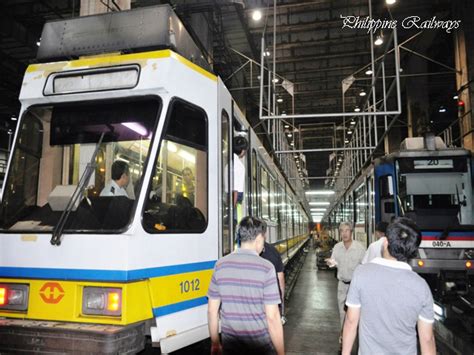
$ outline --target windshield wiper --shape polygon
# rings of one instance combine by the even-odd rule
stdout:
[[[87,165],[74,192],[65,209],[61,215],[59,221],[55,226],[52,233],[52,237],[50,241],[51,244],[59,246],[61,244],[61,240],[62,234],[71,211],[80,197],[82,197],[85,189],[89,181],[91,176],[97,165],[96,162],[96,158],[101,144],[105,134],[105,132],[103,132],[100,137],[90,161]]]

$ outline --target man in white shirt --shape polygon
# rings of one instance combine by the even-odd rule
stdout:
[[[360,264],[365,252],[365,247],[359,242],[352,239],[352,233],[353,225],[349,222],[340,222],[339,231],[342,241],[335,245],[332,252],[331,258],[325,260],[330,267],[337,267],[337,279],[339,280],[337,294],[341,327],[341,330],[344,322],[345,312],[344,305],[351,281],[353,272],[359,264]]]
[[[129,171],[129,167],[127,163],[120,160],[116,160],[112,165],[112,170],[111,175],[112,179],[107,183],[101,192],[99,196],[123,196],[128,197],[126,189],[130,180]]]
[[[382,257],[382,253],[383,245],[386,240],[385,234],[387,229],[388,223],[383,221],[378,223],[375,229],[375,235],[376,241],[372,242],[369,246],[367,250],[361,263],[365,264],[377,257]]]
[[[235,222],[240,220],[238,213],[237,213],[240,206],[242,204],[245,185],[245,168],[244,164],[242,160],[246,153],[248,149],[248,143],[247,139],[241,136],[234,137],[233,148],[233,189],[233,197],[234,219]]]

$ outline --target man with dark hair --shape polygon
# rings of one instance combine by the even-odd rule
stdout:
[[[281,302],[280,306],[282,323],[283,325],[286,323],[286,319],[284,316],[284,304],[285,288],[285,284],[284,265],[280,254],[276,248],[272,245],[266,242],[265,242],[263,250],[260,256],[272,263],[275,269],[281,298]]]
[[[415,256],[421,240],[420,233],[413,221],[407,218],[398,218],[389,225],[386,232],[387,239],[383,246],[383,258],[376,258],[364,265],[359,266],[355,271],[346,301],[348,308],[343,333],[343,354],[350,355],[359,324],[359,354],[417,354],[416,327],[418,332],[421,351],[422,355],[436,355],[436,349],[433,331],[434,314],[432,294],[425,280],[412,271],[407,261]]]
[[[280,299],[274,266],[268,261],[259,256],[263,248],[266,230],[265,222],[253,217],[244,217],[240,223],[238,233],[241,243],[241,248],[217,261],[208,292],[208,323],[212,346],[211,353],[216,355],[222,351],[218,333],[219,325],[219,312],[221,321],[222,343],[224,354],[284,354],[284,346],[283,331],[278,306]]]
[[[128,197],[127,193],[126,188],[130,180],[129,171],[129,167],[127,163],[121,160],[117,160],[112,164],[111,173],[111,179],[105,186],[101,191],[100,196],[123,196]]]
[[[246,138],[241,136],[234,137],[233,146],[233,190],[233,198],[234,220],[236,224],[239,218],[238,212],[238,208],[242,204],[245,185],[245,166],[242,160],[246,153],[248,149],[248,142]]]
[[[382,257],[383,242],[384,243],[386,239],[385,235],[388,224],[389,223],[381,221],[376,225],[375,232],[375,241],[370,244],[367,250],[361,263],[364,264],[369,262],[377,257]]]

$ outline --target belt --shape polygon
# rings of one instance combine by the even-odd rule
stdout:
[[[341,282],[347,285],[348,285],[352,282],[350,281],[346,281],[340,280]]]

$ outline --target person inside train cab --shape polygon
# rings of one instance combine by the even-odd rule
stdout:
[[[233,154],[234,152],[233,161],[234,161],[233,166],[233,198],[234,220],[234,226],[242,213],[241,208],[243,200],[244,195],[245,181],[245,166],[242,160],[245,155],[247,151],[249,146],[248,142],[246,138],[241,136],[234,137],[233,146]]]
[[[337,277],[338,281],[337,296],[341,328],[341,330],[344,322],[345,312],[344,306],[347,294],[352,278],[353,273],[356,268],[361,262],[365,253],[365,247],[359,242],[352,239],[353,224],[349,222],[340,222],[339,231],[342,241],[336,244],[333,249],[331,257],[325,260],[330,268],[337,267]]]
[[[376,225],[375,232],[375,241],[370,244],[366,252],[362,261],[362,264],[365,264],[371,261],[377,257],[382,257],[382,253],[383,245],[386,239],[385,235],[388,224],[387,222],[381,221]]]
[[[182,171],[182,181],[178,191],[178,193],[189,200],[194,207],[195,201],[195,190],[194,175],[192,171],[189,167],[185,167]]]
[[[130,176],[129,167],[127,163],[121,160],[117,160],[112,164],[111,171],[111,179],[105,186],[101,191],[100,196],[122,196],[129,197],[126,189],[130,181]]]
[[[284,354],[284,342],[283,329],[278,306],[281,302],[274,265],[258,255],[263,251],[267,226],[265,222],[257,218],[248,216],[243,218],[240,222],[237,233],[241,241],[241,247],[217,261],[208,291],[208,324],[211,341],[211,354],[248,355],[280,355]],[[219,337],[219,317],[222,340],[222,346]]]
[[[436,355],[436,348],[433,330],[434,316],[434,306],[432,294],[426,281],[411,269],[408,260],[415,257],[421,240],[421,234],[414,222],[408,218],[400,217],[387,227],[386,238],[383,244],[383,256],[375,258],[370,262],[357,268],[353,276],[346,302],[348,308],[343,333],[343,349],[342,354],[350,355],[358,329],[359,329],[359,354],[363,355],[374,354],[402,354],[413,355],[417,354],[417,330],[422,355]]]

